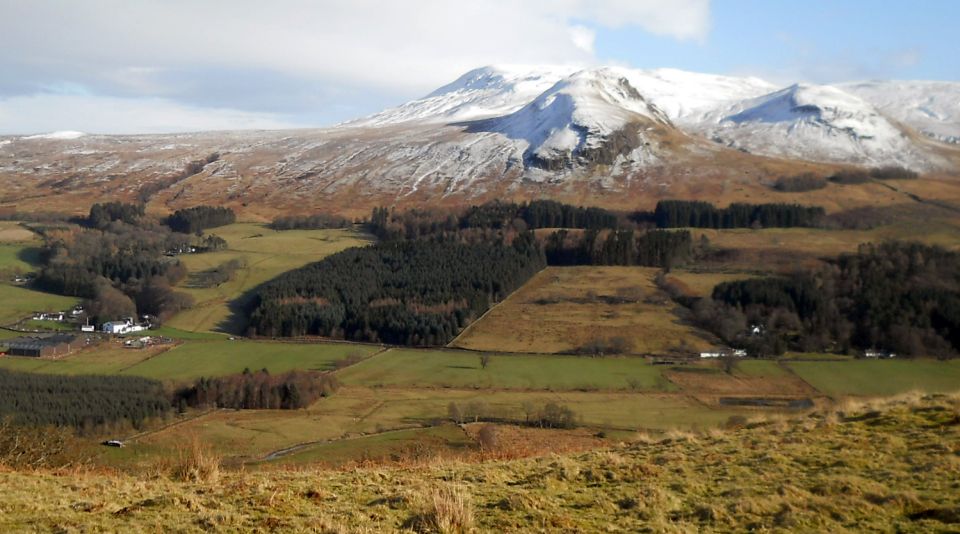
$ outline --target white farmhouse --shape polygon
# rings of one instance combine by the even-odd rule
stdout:
[[[102,332],[110,334],[119,335],[143,331],[147,329],[146,327],[135,323],[132,318],[128,318],[122,321],[115,321],[104,323],[101,327]]]

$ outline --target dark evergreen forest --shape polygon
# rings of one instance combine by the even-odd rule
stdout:
[[[73,427],[79,429],[96,429],[115,422],[127,421],[138,429],[146,420],[165,414],[171,406],[160,382],[144,378],[128,376],[67,376],[27,373],[0,370],[0,416],[11,416],[15,423],[31,425],[52,425]]]
[[[693,251],[692,237],[689,231],[650,230],[636,233],[632,230],[615,230],[602,233],[596,230],[590,230],[577,234],[564,230],[560,230],[549,235],[544,244],[546,258],[549,265],[631,265],[664,267],[668,268],[689,259]]]
[[[250,316],[250,334],[262,336],[288,336],[317,335],[343,339],[407,345],[441,345],[447,343],[465,326],[485,311],[494,302],[507,296],[545,266],[544,257],[532,234],[526,233],[515,239],[511,247],[495,243],[466,244],[450,240],[389,241],[368,247],[347,250],[297,270],[286,273],[262,286],[256,294]]]
[[[818,227],[825,214],[824,208],[816,206],[803,206],[796,204],[773,203],[769,204],[753,204],[735,203],[726,208],[718,208],[709,203],[700,201],[666,200],[658,202],[653,214],[639,212],[633,216],[637,220],[652,220],[659,228],[680,228],[687,227],[719,229],[723,228],[776,227]]]
[[[177,405],[196,407],[214,406],[222,408],[243,409],[300,409],[311,405],[321,398],[331,396],[340,386],[332,374],[313,371],[292,371],[278,375],[272,375],[265,369],[260,371],[252,372],[248,370],[241,374],[214,378],[202,378],[193,385],[177,393]]]
[[[204,206],[195,207],[178,210],[168,217],[167,224],[173,231],[188,234],[193,234],[203,230],[233,224],[237,219],[232,209],[224,207]]]

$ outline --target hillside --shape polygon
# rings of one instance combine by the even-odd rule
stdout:
[[[741,532],[746,530],[947,532],[960,526],[957,480],[960,475],[960,398],[935,396],[839,405],[805,417],[759,421],[705,434],[675,434],[657,438],[638,436],[635,441],[603,450],[530,459],[438,464],[427,460],[400,466],[367,466],[345,471],[269,471],[220,473],[201,457],[188,454],[171,465],[158,465],[150,477],[79,471],[62,473],[3,471],[0,482],[5,497],[0,524],[6,529],[69,530],[152,530],[161,525],[168,530],[311,530],[327,532],[406,531],[572,531]]]
[[[66,132],[0,138],[0,212],[40,210],[86,211],[91,203],[107,198],[146,201],[151,211],[163,212],[203,203],[227,204],[260,219],[280,213],[322,210],[359,215],[378,205],[415,206],[460,206],[495,199],[551,198],[623,209],[653,206],[659,198],[699,198],[724,202],[753,200],[768,193],[768,184],[779,176],[809,172],[825,175],[845,165],[900,165],[953,181],[960,164],[955,106],[960,90],[956,83],[894,82],[824,86],[795,85],[780,89],[764,80],[686,72],[672,69],[638,70],[615,67],[592,68],[499,66],[476,69],[425,97],[377,114],[322,130],[209,132],[157,135],[112,136]],[[828,197],[829,202],[851,207],[876,204],[880,199],[851,187]]]

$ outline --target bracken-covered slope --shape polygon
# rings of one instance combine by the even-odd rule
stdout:
[[[472,532],[747,532],[955,532],[960,525],[960,406],[956,397],[939,396],[835,407],[819,413],[750,424],[738,430],[654,438],[584,454],[480,463],[449,463],[360,468],[348,471],[227,472],[217,480],[186,482],[172,480],[161,465],[150,476],[3,471],[0,475],[0,489],[4,494],[0,527],[5,531],[165,531]]]

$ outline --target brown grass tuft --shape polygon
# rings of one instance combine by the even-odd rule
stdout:
[[[176,480],[194,482],[213,483],[219,479],[221,472],[221,456],[212,450],[212,448],[195,438],[185,446],[178,449],[177,458],[171,470],[171,476]]]
[[[410,518],[403,526],[418,532],[459,533],[465,533],[474,531],[474,517],[469,495],[461,486],[445,486],[432,490],[429,495],[423,497],[422,512]]]

